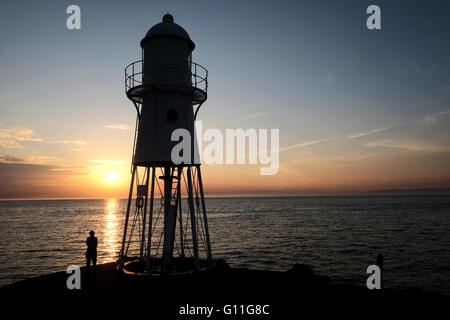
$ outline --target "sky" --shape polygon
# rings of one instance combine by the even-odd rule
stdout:
[[[159,22],[166,12],[170,12],[178,24],[185,28],[196,45],[192,58],[209,70],[208,99],[198,114],[204,128],[280,129],[280,166],[277,175],[260,176],[260,165],[233,165],[205,164],[202,171],[206,195],[214,196],[340,194],[386,189],[449,188],[450,182],[450,1],[198,1],[25,1],[17,0],[0,3],[0,199],[42,198],[82,198],[127,197],[136,115],[133,104],[127,99],[124,90],[124,66],[140,58],[140,41],[150,27]],[[71,3],[81,7],[81,30],[68,30],[66,9]],[[366,7],[375,3],[381,8],[381,30],[368,30]]]

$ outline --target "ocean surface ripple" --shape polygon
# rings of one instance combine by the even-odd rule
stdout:
[[[207,199],[208,217],[214,257],[225,259],[231,266],[264,270],[286,270],[296,263],[308,264],[319,274],[329,276],[334,279],[364,285],[367,277],[366,272],[367,265],[374,264],[377,254],[383,254],[385,267],[384,283],[386,287],[400,288],[413,287],[450,294],[450,197],[440,196],[329,196],[321,197],[211,198]],[[64,270],[70,264],[84,265],[85,240],[90,230],[95,230],[99,241],[99,263],[115,261],[120,248],[126,205],[126,200],[107,199],[103,200],[40,200],[0,201],[0,286],[29,277]]]

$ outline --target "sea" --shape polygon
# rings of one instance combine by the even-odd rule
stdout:
[[[305,264],[313,268],[316,274],[330,277],[335,282],[365,285],[368,275],[365,269],[375,263],[377,255],[382,253],[384,260],[384,288],[421,288],[425,290],[450,294],[450,196],[431,196],[366,195],[359,196],[254,197],[226,198],[207,198],[206,202],[213,257],[224,260],[233,267],[266,270],[286,271],[296,264]],[[127,200],[123,199],[99,199],[95,200],[16,200],[0,201],[0,286],[31,277],[65,270],[71,264],[84,265],[85,240],[90,230],[95,230],[99,240],[98,263],[112,262],[117,259],[121,244]]]

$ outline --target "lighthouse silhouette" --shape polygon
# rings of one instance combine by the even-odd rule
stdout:
[[[121,249],[117,268],[125,273],[137,275],[162,274],[174,274],[202,270],[213,266],[200,163],[194,161],[198,157],[197,142],[191,141],[191,161],[175,164],[171,157],[173,148],[178,142],[171,139],[174,129],[184,129],[190,133],[191,139],[195,139],[194,122],[200,107],[207,100],[208,71],[200,65],[192,62],[192,55],[195,45],[185,30],[174,22],[173,16],[168,13],[163,16],[162,22],[155,25],[150,29],[140,43],[142,50],[142,60],[131,63],[125,69],[125,88],[127,97],[133,102],[137,112],[136,128],[134,140],[130,187]]]

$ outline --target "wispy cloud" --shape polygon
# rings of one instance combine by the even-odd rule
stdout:
[[[30,141],[39,142],[44,140],[40,138],[35,136],[34,130],[27,128],[0,128],[0,146],[8,148],[23,148],[25,147],[18,142],[26,141]]]
[[[296,144],[286,147],[280,148],[279,151],[285,151],[300,148],[307,147],[313,145],[330,141],[337,139],[339,138],[337,137],[329,137],[331,138],[320,139],[304,142]]]
[[[109,125],[104,125],[104,128],[112,129],[125,130],[129,130],[132,128],[128,125],[124,124],[107,124]]]
[[[347,136],[348,139],[353,139],[367,136],[380,132],[384,131],[390,128],[388,125],[387,127],[385,127],[379,128],[364,132],[362,132],[350,135]]]
[[[76,166],[72,167],[59,167],[50,169],[50,171],[59,172],[67,172],[79,174],[88,174],[90,173],[90,169],[88,167],[82,166]]]
[[[20,141],[42,141],[42,139],[37,137],[33,137],[34,133],[35,134],[33,130],[28,128],[0,128],[0,137],[3,138],[9,138],[14,139]]]
[[[46,156],[20,156],[4,155],[0,155],[0,163],[24,164],[40,164],[47,163],[56,159],[58,159],[56,157]]]
[[[13,140],[6,139],[0,138],[0,147],[2,147],[16,149],[25,148],[21,144]]]
[[[0,128],[0,147],[20,149],[25,147],[20,143],[24,141],[39,142],[45,141],[40,137],[36,137],[35,133],[32,129],[26,128]],[[82,147],[86,146],[87,143],[83,140],[69,140],[49,141],[47,140],[44,142],[49,143],[59,144],[72,145],[78,148],[73,150],[82,150]]]
[[[450,120],[450,109],[449,109],[436,113],[428,115],[427,115],[423,118],[423,122],[427,125],[439,125]]]
[[[77,146],[82,147],[86,145],[87,143],[83,140],[59,140],[61,141],[56,141],[53,143],[62,144],[68,144]]]
[[[445,152],[450,151],[449,147],[445,145],[432,144],[428,142],[424,141],[408,139],[385,139],[387,140],[382,140],[370,142],[365,144],[364,146],[369,147],[380,147],[395,148],[407,150],[411,151],[428,152]]]
[[[236,122],[239,122],[256,118],[264,116],[268,114],[268,112],[260,112],[256,113],[253,113],[241,116],[236,119]]]
[[[88,162],[95,163],[107,164],[114,165],[120,165],[127,164],[127,162],[126,161],[110,160],[91,160]]]

